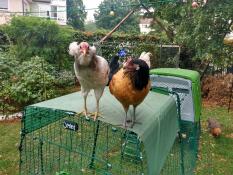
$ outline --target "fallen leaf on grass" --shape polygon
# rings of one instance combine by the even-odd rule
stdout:
[[[225,137],[233,139],[233,133],[226,135]]]

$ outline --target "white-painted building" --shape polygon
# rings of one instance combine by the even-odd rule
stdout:
[[[66,4],[66,0],[0,0],[0,25],[9,22],[13,15],[26,15],[42,17],[49,18],[58,22],[58,24],[62,25],[66,25],[67,19]]]
[[[33,16],[43,17],[53,19],[51,20],[55,20],[61,25],[66,25],[67,19],[66,4],[66,0],[33,0],[31,4],[31,11],[30,15]]]
[[[143,8],[141,9],[139,14],[141,17],[139,23],[140,33],[144,34],[148,34],[150,32],[154,30],[152,28],[151,30],[151,25],[153,21],[153,18],[144,17],[146,16],[144,15],[149,13],[147,12],[152,13],[154,13],[154,8],[150,7],[152,8],[150,8],[147,10]]]
[[[140,20],[139,24],[140,32],[143,34],[147,34],[152,31],[154,30],[152,29],[151,28],[151,24],[153,21],[153,19],[151,18],[143,18],[143,16]]]
[[[9,22],[12,17],[12,16],[17,15],[23,15],[23,12],[30,9],[30,2],[31,4],[32,0],[0,0],[0,25]]]

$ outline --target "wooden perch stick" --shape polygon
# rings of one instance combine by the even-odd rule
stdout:
[[[135,8],[129,12],[115,27],[104,37],[98,42],[101,43],[105,41],[110,35],[111,37],[111,34],[117,30],[123,22],[124,22],[135,12],[136,8]]]

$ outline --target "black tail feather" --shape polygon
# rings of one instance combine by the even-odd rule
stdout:
[[[115,55],[117,56],[115,56],[110,60],[109,67],[110,67],[109,80],[107,85],[109,85],[110,82],[114,74],[119,70],[120,66],[118,60],[119,60],[119,56]]]

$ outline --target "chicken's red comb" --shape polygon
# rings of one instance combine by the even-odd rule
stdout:
[[[133,59],[132,57],[128,57],[126,61],[128,63],[130,63],[134,60]]]
[[[86,42],[81,42],[80,45],[82,48],[88,48],[89,46],[90,45]]]

